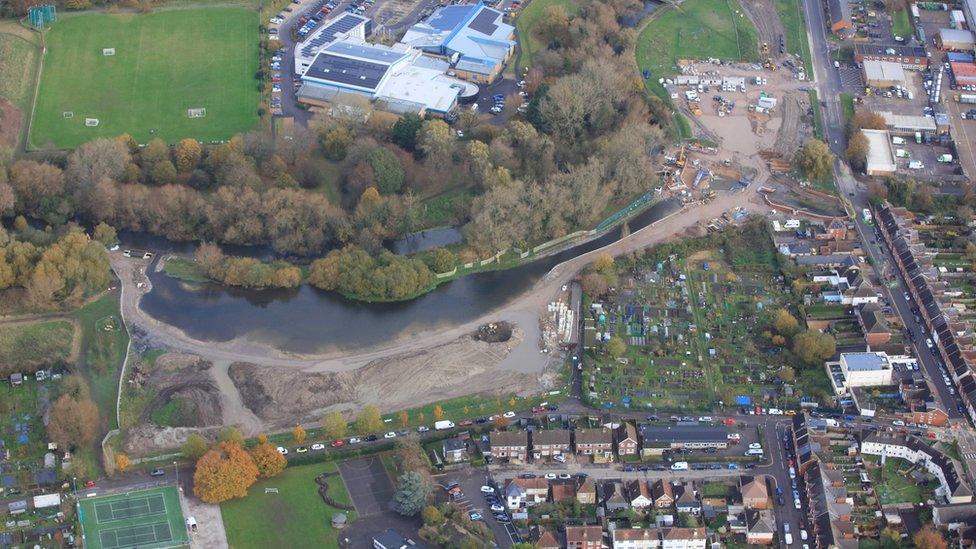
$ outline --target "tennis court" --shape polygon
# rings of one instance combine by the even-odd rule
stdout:
[[[187,545],[189,541],[176,487],[169,486],[94,498],[81,501],[81,520],[88,548],[96,549],[159,549]]]

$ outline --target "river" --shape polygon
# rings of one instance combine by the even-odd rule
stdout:
[[[409,302],[370,304],[348,300],[335,293],[318,290],[308,285],[293,290],[250,290],[210,284],[189,284],[159,272],[149,274],[154,289],[142,298],[141,305],[145,312],[157,319],[182,329],[188,336],[199,340],[225,341],[244,336],[286,351],[301,353],[312,353],[340,349],[355,349],[383,343],[394,336],[453,326],[472,320],[504,304],[527,290],[554,266],[583,253],[602,247],[621,238],[619,227],[594,240],[512,269],[474,274],[443,284],[428,294]],[[632,231],[646,226],[678,209],[681,205],[674,201],[665,201],[654,205],[631,220],[628,225]],[[170,252],[158,238],[147,247],[162,253]],[[123,240],[122,247],[136,247],[134,243]]]

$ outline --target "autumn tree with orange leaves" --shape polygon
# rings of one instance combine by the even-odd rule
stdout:
[[[256,466],[260,476],[266,478],[275,476],[282,472],[287,465],[287,461],[284,455],[279,452],[276,447],[269,443],[265,437],[263,442],[261,442],[249,452]]]
[[[246,496],[248,488],[256,481],[259,472],[252,457],[239,444],[232,442],[224,442],[206,452],[197,462],[194,477],[194,494],[206,503],[218,503],[234,498]]]

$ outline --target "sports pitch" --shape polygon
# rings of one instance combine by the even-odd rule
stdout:
[[[81,521],[87,548],[92,549],[156,549],[188,545],[189,541],[176,487],[170,486],[88,499],[80,501]]]
[[[85,14],[64,16],[49,31],[40,87],[29,140],[31,148],[72,148],[98,137],[114,137],[127,132],[142,144],[158,136],[171,144],[187,136],[203,141],[222,140],[257,126],[260,94],[254,76],[258,68],[258,12],[235,8],[201,8],[136,15]],[[189,109],[205,109],[205,116],[190,117]]]

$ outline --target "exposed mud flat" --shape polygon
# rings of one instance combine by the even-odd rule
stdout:
[[[327,408],[355,411],[368,404],[376,405],[384,412],[407,408],[474,393],[501,394],[517,393],[528,394],[539,389],[539,375],[504,369],[499,366],[510,352],[523,341],[524,332],[515,326],[506,342],[492,343],[480,341],[471,335],[430,349],[374,361],[355,371],[331,372],[315,372],[288,370],[239,362],[230,365],[229,375],[240,394],[244,405],[263,421],[270,424],[293,424],[297,418],[316,422]]]

